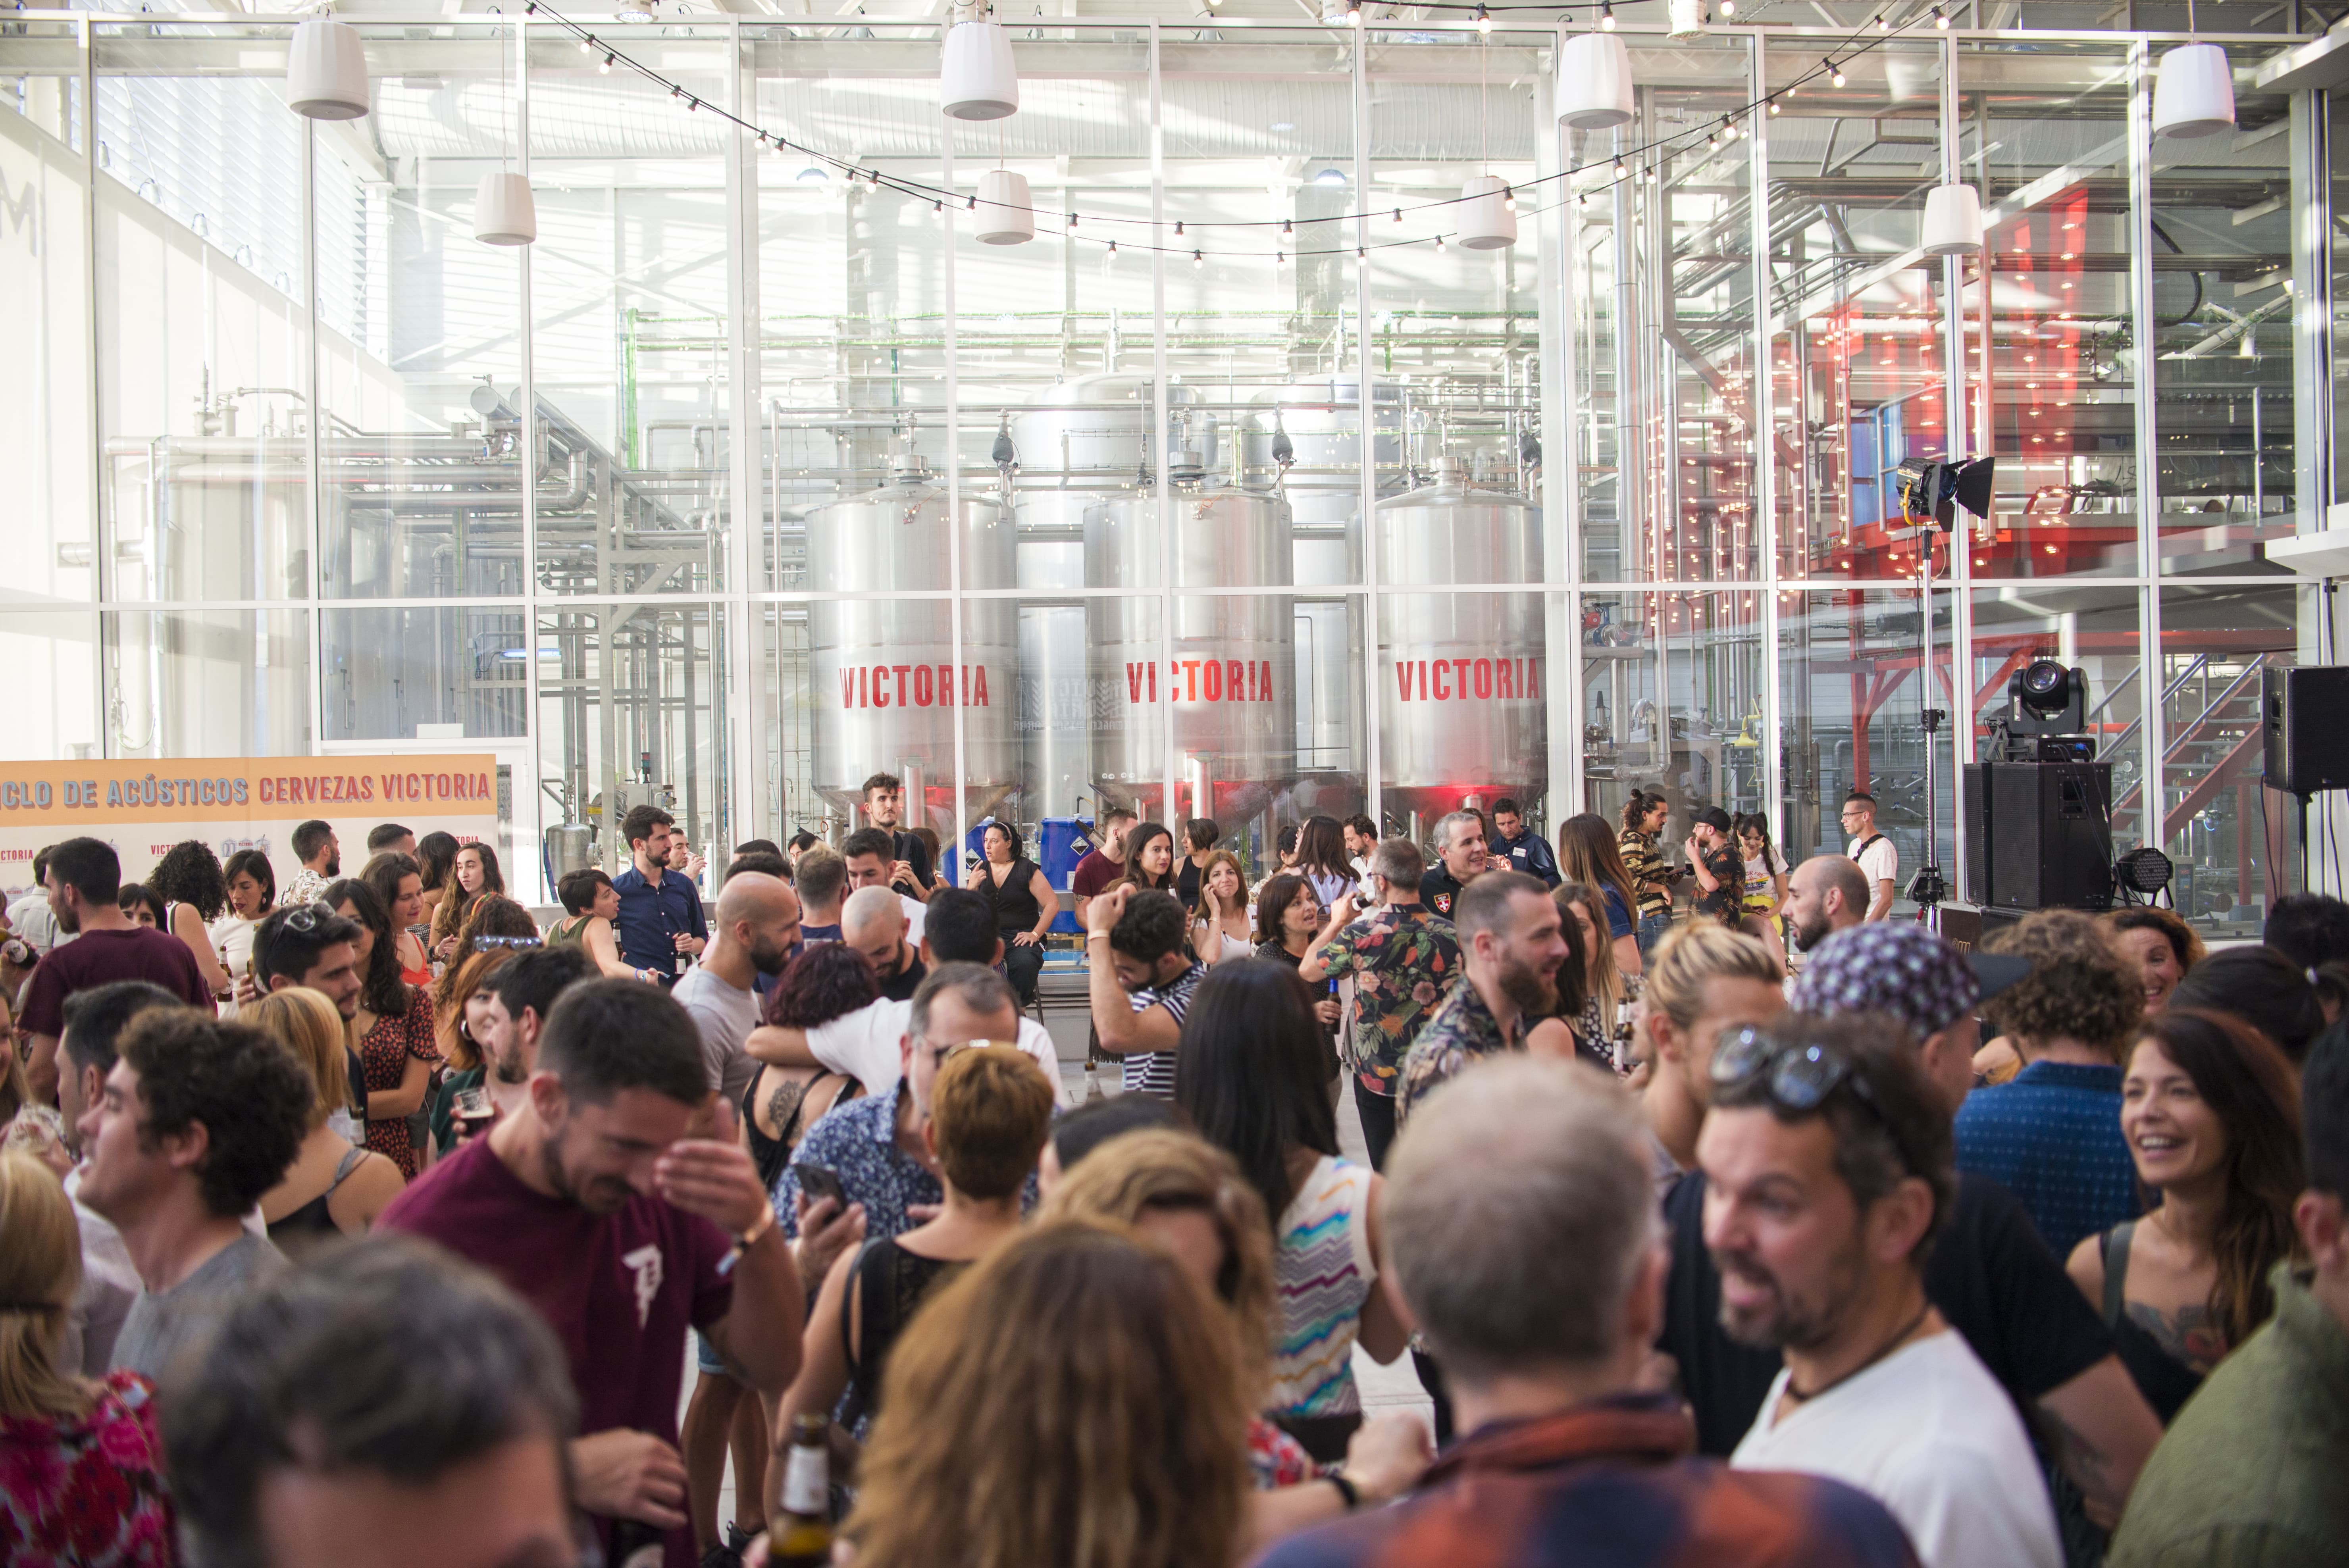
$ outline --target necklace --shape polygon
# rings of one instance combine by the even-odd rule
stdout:
[[[1879,1363],[1901,1346],[1922,1324],[1933,1309],[1930,1299],[1916,1315],[1887,1339],[1861,1363],[1816,1390],[1806,1391],[1795,1388],[1790,1377],[1784,1396],[1797,1403],[1807,1402],[1833,1390]]]

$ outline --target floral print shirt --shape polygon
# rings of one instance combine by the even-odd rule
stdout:
[[[1385,905],[1348,923],[1319,950],[1326,973],[1330,978],[1355,977],[1354,1007],[1344,1056],[1361,1091],[1391,1098],[1397,1093],[1402,1064],[1417,1035],[1459,975],[1461,958],[1454,925],[1422,904]]]
[[[1403,1121],[1432,1090],[1461,1073],[1481,1057],[1524,1048],[1524,1020],[1506,1031],[1475,989],[1464,976],[1419,1033],[1404,1065],[1397,1109],[1398,1123]]]
[[[19,1568],[165,1568],[177,1562],[171,1509],[165,1486],[153,1405],[148,1383],[135,1373],[119,1369],[104,1378],[89,1410],[79,1417],[0,1418],[0,1562]]]
[[[1708,892],[1699,882],[1692,900],[1692,912],[1696,916],[1718,920],[1734,929],[1742,913],[1744,890],[1744,867],[1739,853],[1724,841],[1698,849],[1706,871],[1715,879],[1716,887]]]

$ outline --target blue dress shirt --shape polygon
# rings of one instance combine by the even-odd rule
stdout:
[[[1956,1167],[1997,1181],[2022,1202],[2046,1243],[2060,1261],[2082,1239],[2140,1214],[2135,1162],[2119,1124],[2123,1072],[2119,1067],[2042,1061],[2030,1064],[2006,1085],[1978,1088],[1969,1095],[1955,1118]]]
[[[657,887],[634,865],[612,882],[621,904],[614,923],[618,949],[625,961],[636,967],[654,971],[665,985],[673,984],[678,973],[678,953],[672,937],[679,933],[707,939],[707,926],[699,894],[693,882],[680,872],[665,869]]]

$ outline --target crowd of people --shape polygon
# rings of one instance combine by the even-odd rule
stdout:
[[[1123,1068],[1117,1091],[1083,1096],[1039,1015],[1039,977],[1062,901],[1010,823],[983,823],[968,866],[951,864],[885,773],[843,841],[750,841],[705,869],[656,807],[626,816],[627,870],[571,872],[546,927],[509,894],[492,849],[385,823],[354,877],[327,823],[303,823],[283,894],[265,855],[177,845],[139,885],[90,838],[43,851],[39,894],[8,908],[15,1031],[0,1117],[0,1563],[611,1565],[810,1563],[1316,1568],[1413,1563],[2172,1568],[2337,1563],[2349,1524],[2349,903],[2308,893],[2276,902],[2261,942],[2213,951],[2170,910],[2033,913],[1969,952],[1891,910],[1899,860],[1864,793],[1844,802],[1847,850],[1788,863],[1764,819],[1700,808],[1672,856],[1670,801],[1635,791],[1618,821],[1577,815],[1544,840],[1514,799],[1444,815],[1423,847],[1361,818],[1300,822],[1259,879],[1207,820],[1168,827],[1112,810],[1071,881],[1092,1052]],[[1433,1414],[1366,1408],[1360,1368],[1408,1357]]]

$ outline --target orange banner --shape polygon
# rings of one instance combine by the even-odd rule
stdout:
[[[60,836],[135,822],[268,821],[408,813],[495,818],[496,759],[488,754],[421,757],[399,756],[173,759],[160,764],[118,760],[0,764],[0,828],[57,829]]]

